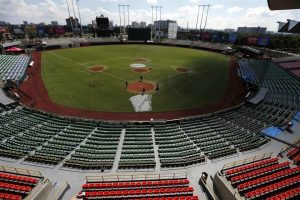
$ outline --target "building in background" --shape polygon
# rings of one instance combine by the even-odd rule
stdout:
[[[58,26],[58,24],[59,26],[58,21],[51,21],[51,25],[54,26]]]
[[[109,21],[109,27],[111,30],[114,26],[113,25],[113,21]]]
[[[26,26],[28,25],[28,21],[23,21],[23,25]]]
[[[146,22],[142,21],[140,23],[140,28],[146,28],[147,24]]]
[[[156,37],[174,38],[178,37],[177,36],[178,26],[177,21],[171,20],[160,20],[158,21],[154,21],[154,25],[153,27]]]
[[[228,28],[223,31],[226,33],[231,33],[235,32],[235,29],[232,29]]]
[[[132,21],[132,28],[140,28],[140,23],[134,21],[133,23]]]
[[[262,35],[266,34],[267,28],[265,27],[248,27],[244,26],[246,27],[238,27],[237,32],[243,34],[259,35]]]
[[[154,21],[154,29],[156,30],[160,30],[158,29],[162,30],[167,31],[169,27],[169,23],[177,23],[176,21],[172,20],[160,20],[158,21]]]
[[[167,37],[171,39],[176,39],[177,37],[178,26],[177,22],[170,22],[168,25],[168,35]]]

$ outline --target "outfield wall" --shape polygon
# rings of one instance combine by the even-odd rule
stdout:
[[[85,47],[89,46],[108,45],[127,45],[134,44],[151,45],[166,46],[179,47],[196,49],[201,50],[210,51],[220,53],[226,50],[224,47],[220,48],[222,47],[218,48],[217,46],[201,46],[196,44],[198,43],[190,44],[185,44],[171,43],[149,42],[134,42],[128,41],[130,42],[78,42],[80,43],[74,42],[67,44],[62,45],[58,43],[59,44],[54,44],[44,47],[43,51],[44,50],[51,50],[65,48],[70,48]]]

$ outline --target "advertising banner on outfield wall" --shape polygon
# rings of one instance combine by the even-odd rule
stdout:
[[[37,28],[36,26],[37,36],[41,38],[41,37],[45,37],[46,33],[46,30],[44,26],[38,26]]]
[[[259,37],[257,43],[258,46],[261,46],[266,47],[270,45],[270,37]]]
[[[237,41],[237,34],[235,33],[230,33],[228,37],[228,42],[233,43],[231,44],[235,44]]]
[[[37,36],[37,30],[35,25],[30,25],[25,27],[25,31],[28,36],[32,38]]]
[[[65,30],[63,26],[56,26],[58,27],[54,27],[53,30],[56,35],[64,35],[65,34]]]
[[[256,46],[257,44],[258,38],[256,37],[249,37],[247,40],[247,44],[250,45]]]
[[[46,34],[50,36],[54,35],[54,32],[53,27],[49,26],[46,28]]]
[[[204,34],[203,32],[203,40],[210,40],[211,38],[211,34],[209,32],[205,32]]]

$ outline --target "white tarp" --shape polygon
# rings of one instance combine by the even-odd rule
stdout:
[[[0,89],[0,104],[1,104],[5,106],[15,103],[15,101],[11,99],[6,96],[2,89]]]
[[[141,94],[139,95],[134,96],[130,98],[129,99],[129,100],[132,104],[134,108],[135,112],[144,112],[151,111],[152,109],[152,95],[145,94]]]

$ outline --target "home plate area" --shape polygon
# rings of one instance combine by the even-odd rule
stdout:
[[[141,95],[136,95],[129,98],[129,100],[132,104],[134,108],[135,112],[144,112],[151,111],[152,109],[152,95],[144,94],[139,94]]]

